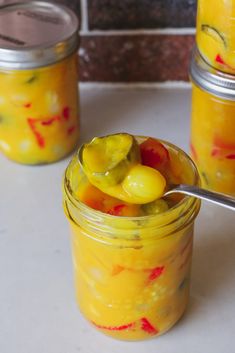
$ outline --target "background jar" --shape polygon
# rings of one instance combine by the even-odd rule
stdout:
[[[0,7],[0,150],[9,158],[17,162],[25,164],[38,164],[54,162],[62,158],[71,152],[77,144],[79,132],[77,53],[79,43],[78,30],[78,21],[76,15],[66,7],[46,2],[29,1],[7,5]]]
[[[82,313],[94,327],[106,334],[119,339],[130,340],[146,339],[164,333],[177,322],[185,310],[188,301],[194,220],[199,210],[200,202],[194,198],[186,197],[174,207],[162,214],[142,217],[116,217],[96,211],[81,203],[76,196],[76,192],[83,181],[84,176],[79,166],[76,155],[69,165],[65,173],[64,184],[64,209],[70,225],[72,237],[72,246],[76,292],[77,301]],[[171,156],[176,160],[182,171],[186,182],[197,185],[199,176],[194,165],[187,155],[171,144],[165,143]]]
[[[229,75],[214,69],[208,65],[196,49],[191,62],[190,74],[193,85],[192,94],[192,109],[191,132],[191,153],[201,175],[203,186],[209,189],[230,194],[235,196],[235,134],[234,130],[235,124],[235,76]]]
[[[197,30],[196,39],[198,47],[205,60],[214,67],[222,71],[235,74],[235,25],[234,21],[235,15],[235,2],[231,0],[224,1],[220,0],[198,0],[197,17]]]

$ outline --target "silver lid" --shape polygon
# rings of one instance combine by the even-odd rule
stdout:
[[[79,43],[78,30],[78,20],[75,14],[71,10],[64,6],[49,2],[39,1],[26,1],[24,2],[13,3],[6,5],[0,6],[0,68],[11,69],[24,69],[45,66],[56,62],[66,57],[76,51]]]
[[[213,94],[215,96],[222,98],[226,100],[235,100],[235,75],[224,73],[214,68],[207,63],[200,54],[197,48],[194,48],[189,73],[192,82],[201,88],[209,93]]]

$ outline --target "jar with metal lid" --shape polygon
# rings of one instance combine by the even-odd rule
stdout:
[[[235,76],[223,73],[209,66],[196,49],[195,49],[191,63],[190,70],[190,76],[193,84],[192,95],[192,110],[191,133],[191,153],[201,175],[204,187],[220,192],[228,193],[235,196]]]
[[[234,21],[235,13],[235,4],[234,0],[198,0],[197,19],[197,34],[196,38],[198,47],[201,53],[208,63],[221,71],[235,74],[235,25]]]
[[[76,16],[71,10],[64,6],[41,1],[31,1],[8,4],[0,7],[0,150],[10,159],[23,164],[41,164],[54,162],[69,154],[77,144],[79,132],[77,54],[79,42],[78,29],[78,20]]]

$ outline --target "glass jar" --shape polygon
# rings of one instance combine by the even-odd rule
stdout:
[[[163,334],[177,322],[184,312],[188,303],[194,220],[200,208],[200,201],[190,197],[185,197],[175,206],[160,214],[141,217],[120,217],[107,214],[92,209],[80,202],[77,196],[77,189],[82,186],[84,176],[80,169],[76,154],[65,172],[64,185],[64,209],[71,228],[74,271],[77,302],[82,313],[93,326],[100,331],[115,338],[125,340],[140,340]],[[199,176],[193,163],[185,153],[169,143],[162,142],[176,162],[175,167],[179,167],[185,178],[184,182],[195,185],[199,183]],[[142,142],[145,138],[139,138]]]
[[[235,73],[235,25],[234,21],[235,15],[235,4],[234,0],[198,0],[197,19],[197,30],[196,39],[199,50],[208,63],[219,70],[230,73]]]
[[[190,69],[190,74],[193,85],[192,94],[192,109],[191,132],[191,154],[201,174],[203,186],[206,188],[225,193],[235,196],[235,135],[234,131],[235,121],[235,77],[231,75],[223,73],[210,67],[195,49],[193,56]]]
[[[0,150],[10,159],[23,164],[38,164],[54,162],[62,158],[71,152],[77,144],[79,132],[78,101],[77,51],[79,42],[78,35],[78,21],[76,15],[66,7],[46,2],[31,1],[7,5],[0,7]]]

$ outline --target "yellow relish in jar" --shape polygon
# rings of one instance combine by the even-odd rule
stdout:
[[[194,198],[175,195],[164,197],[164,192],[171,183],[186,183],[198,186],[199,177],[192,161],[184,152],[169,143],[149,137],[132,136],[124,133],[95,138],[81,147],[78,154],[74,156],[65,172],[64,183],[64,209],[71,228],[73,260],[77,302],[82,313],[96,329],[114,338],[125,340],[142,340],[161,335],[172,327],[182,316],[188,304],[194,221],[200,207],[200,201]]]
[[[201,176],[202,183],[205,188],[235,196],[235,135],[234,131],[235,121],[235,76],[226,74],[211,67],[204,59],[197,50],[194,50],[190,68],[190,74],[193,85],[192,94],[192,108],[191,131],[191,154],[193,159],[197,166]]]
[[[66,7],[46,2],[29,1],[5,5],[0,8],[0,151],[10,159],[23,164],[41,164],[55,162],[70,153],[77,145],[79,133],[78,84],[77,51],[79,43],[78,30],[78,20],[75,14]]]
[[[224,72],[235,74],[235,27],[234,23],[235,11],[235,4],[233,0],[198,0],[197,17],[197,29],[196,40],[200,52],[206,61],[212,66]]]

